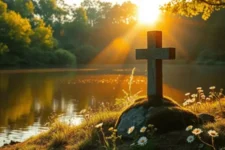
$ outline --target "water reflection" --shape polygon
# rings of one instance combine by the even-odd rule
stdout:
[[[10,141],[10,140],[21,141],[46,129],[47,128],[43,126],[47,121],[52,112],[62,113],[64,109],[68,106],[66,104],[61,110],[57,109],[53,110],[52,104],[59,105],[61,99],[57,100],[53,98],[55,90],[59,87],[57,80],[66,76],[61,73],[7,73],[1,73],[0,76],[0,123],[0,142],[0,146],[4,143]]]
[[[0,89],[0,147],[3,143],[7,143],[11,140],[22,141],[31,136],[39,133],[48,129],[44,126],[48,121],[50,116],[54,113],[58,114],[60,120],[73,125],[79,124],[83,120],[83,116],[76,114],[82,109],[87,107],[94,102],[97,105],[103,102],[113,102],[115,98],[124,96],[122,89],[128,89],[128,85],[129,75],[106,75],[102,74],[98,75],[82,74],[78,74],[74,72],[46,72],[28,73],[24,72],[20,73],[12,72],[14,73],[0,73],[0,82],[1,80]],[[140,90],[146,91],[145,77],[141,76],[136,76],[131,91],[136,92]]]
[[[83,121],[83,117],[77,113],[92,104],[98,105],[103,102],[113,102],[116,98],[120,98],[124,96],[123,89],[128,91],[128,82],[130,78],[131,69],[127,70],[116,70],[116,72],[109,72],[108,71],[97,72],[97,70],[90,70],[82,72],[72,70],[68,71],[48,72],[45,71],[33,72],[26,71],[0,72],[0,147],[3,143],[7,143],[11,140],[22,141],[31,136],[39,133],[48,129],[45,125],[51,115],[54,113],[59,116],[60,120],[72,125],[78,124]],[[164,69],[164,94],[171,97],[179,102],[182,102],[184,97],[184,93],[189,92],[193,92],[197,86],[202,86],[203,88],[207,88],[212,85],[225,88],[224,74],[225,70],[223,67],[216,68],[212,67],[203,67],[175,65],[176,66],[166,66]],[[132,92],[135,93],[141,90],[141,95],[145,95],[147,86],[146,83],[146,73],[145,69],[136,69],[134,79],[132,85]]]

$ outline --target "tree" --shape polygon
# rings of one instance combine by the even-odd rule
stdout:
[[[86,13],[88,18],[88,22],[92,27],[95,23],[96,25],[97,20],[99,16],[98,5],[99,5],[99,1],[97,0],[84,0],[81,4],[81,5],[86,11]]]
[[[33,43],[35,47],[39,47],[45,49],[52,49],[54,45],[53,34],[52,36],[53,32],[51,26],[46,26],[43,20],[41,19],[37,19],[37,18],[33,21],[35,22],[34,25],[35,25],[34,30],[33,28],[34,34],[32,36],[32,43]]]
[[[205,20],[207,20],[214,11],[217,11],[223,8],[225,8],[225,1],[223,0],[171,0],[171,1],[161,7],[162,10],[165,11],[171,12],[177,14],[178,14],[189,17],[198,16],[196,15],[202,14],[202,18]]]
[[[59,21],[63,21],[62,19],[68,14],[66,8],[65,6],[64,8],[64,4],[62,0],[39,0],[35,2],[35,13],[41,16],[41,17],[47,25],[49,25],[53,26],[54,22]]]
[[[81,7],[76,9],[73,15],[74,19],[72,22],[66,22],[63,27],[64,28],[63,33],[63,35],[60,42],[64,43],[62,44],[64,49],[70,49],[75,50],[75,48],[88,42],[88,37],[89,29],[88,20],[85,9]]]
[[[18,13],[24,18],[32,18],[34,14],[34,5],[32,1],[33,0],[15,0],[11,1],[6,1],[7,5],[9,6],[8,9],[11,10],[12,10]]]
[[[21,17],[21,15],[13,11],[3,13],[0,17],[0,41],[4,43],[8,46],[10,51],[14,50],[13,46],[14,47],[16,46],[18,50],[18,44],[21,46],[27,46],[29,45],[31,41],[30,37],[33,33],[31,26],[28,19],[25,19]]]
[[[1,15],[6,12],[7,8],[7,4],[1,1],[0,2],[0,15]]]
[[[8,52],[8,46],[3,43],[0,42],[0,56],[6,52]]]

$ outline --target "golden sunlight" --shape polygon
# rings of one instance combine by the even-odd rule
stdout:
[[[152,24],[154,23],[159,19],[160,15],[160,11],[159,7],[167,2],[169,1],[167,0],[145,0],[137,2],[138,8],[138,17],[139,23],[144,24]]]

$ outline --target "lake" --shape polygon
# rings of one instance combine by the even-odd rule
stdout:
[[[9,143],[11,140],[16,141],[23,141],[32,136],[44,131],[49,130],[45,124],[49,121],[49,117],[54,114],[57,114],[62,121],[75,125],[80,124],[83,120],[83,116],[78,113],[83,109],[86,108],[90,105],[91,100],[95,99],[97,104],[109,102],[113,105],[115,99],[124,97],[123,89],[128,91],[128,84],[133,66],[136,67],[132,87],[132,94],[141,91],[140,95],[145,95],[147,87],[146,82],[146,73],[145,65],[111,66],[104,66],[100,68],[68,69],[47,69],[25,70],[4,70],[0,71],[0,147],[5,143]],[[214,85],[218,88],[225,88],[225,66],[210,66],[184,65],[166,64],[163,68],[164,95],[166,95],[174,99],[180,103],[182,103],[185,92],[195,92],[196,87],[202,86],[208,94],[208,87]]]

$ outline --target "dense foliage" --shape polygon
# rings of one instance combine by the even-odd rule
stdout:
[[[87,63],[98,54],[99,51],[103,48],[115,37],[124,32],[135,24],[135,16],[136,6],[130,2],[126,2],[120,5],[107,2],[102,2],[95,0],[84,0],[80,7],[76,6],[69,6],[65,4],[63,0],[0,0],[0,66],[10,66],[14,65],[21,66],[32,66],[67,65],[75,64],[76,59],[78,63]],[[110,31],[105,29],[114,27],[117,31],[112,30]]]
[[[225,1],[223,0],[172,0],[166,4],[162,7],[162,10],[168,11],[173,13],[182,15],[190,17],[196,16],[200,14],[202,14],[202,18],[206,20],[207,20],[214,11],[217,11],[223,8],[225,8]]]
[[[97,58],[115,59],[110,56],[118,56],[117,60],[122,56],[126,63],[134,63],[135,58],[133,51],[137,48],[142,47],[146,47],[146,43],[143,41],[143,37],[146,38],[146,30],[152,30],[152,27],[138,27],[137,22],[137,6],[129,1],[119,4],[115,4],[108,2],[96,0],[83,0],[80,6],[73,5],[73,6],[65,4],[64,0],[0,0],[0,67],[21,66],[27,67],[28,66],[62,66],[76,64],[86,64]],[[217,60],[225,61],[225,53],[224,51],[225,43],[220,41],[225,37],[224,21],[220,18],[224,16],[224,11],[221,11],[206,22],[202,22],[198,17],[192,20],[175,16],[167,15],[162,16],[163,23],[159,22],[156,30],[161,30],[177,40],[178,41],[172,41],[165,36],[165,40],[170,42],[170,46],[175,46],[178,50],[178,58],[184,57],[190,60],[198,60],[202,61],[206,58],[212,61]],[[194,16],[203,13],[203,18],[207,19],[213,11],[224,7],[223,1],[201,1],[197,0],[187,1],[172,0],[161,9],[188,16]],[[186,48],[185,53],[179,50],[181,45]],[[197,31],[187,37],[186,33],[193,33],[189,31]],[[97,56],[104,51],[105,56]],[[123,56],[122,51],[129,56]],[[190,37],[195,35],[195,39]],[[207,29],[207,35],[204,34]],[[219,32],[220,36],[216,36]]]

